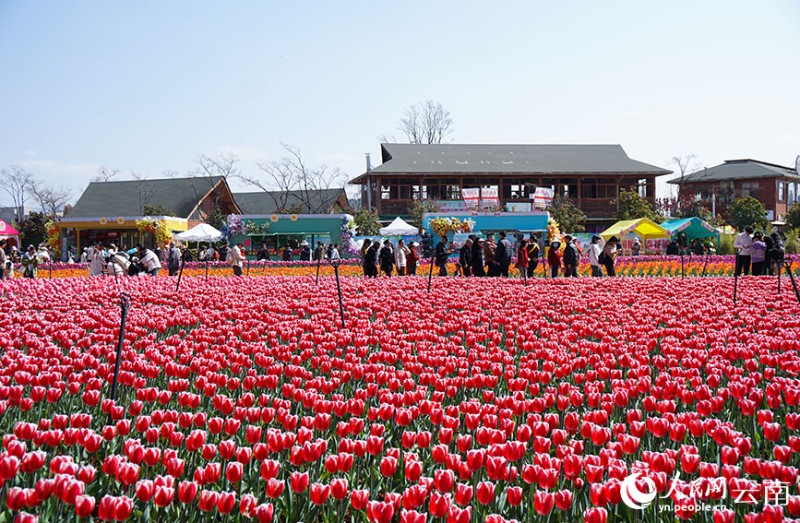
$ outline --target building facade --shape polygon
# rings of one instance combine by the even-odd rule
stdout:
[[[169,230],[175,232],[183,231],[205,220],[208,216],[217,211],[224,215],[240,212],[224,177],[191,177],[181,178],[97,182],[90,183],[76,204],[58,224],[61,232],[64,253],[70,246],[77,251],[96,242],[112,243],[129,248],[138,243],[143,243],[150,247],[155,247],[153,238],[139,229],[137,223],[146,218],[165,223]],[[172,216],[162,216],[166,212]]]
[[[677,178],[668,182],[679,186],[680,197],[694,197],[702,200],[718,214],[724,214],[731,203],[738,198],[750,196],[758,200],[766,207],[768,220],[779,220],[792,204],[800,201],[800,177],[795,169],[775,164],[748,159],[727,160],[722,164],[697,171],[681,178]]]
[[[361,197],[362,205],[376,208],[382,220],[409,216],[409,207],[414,201],[427,200],[438,202],[442,211],[466,211],[465,193],[478,195],[481,210],[507,210],[530,211],[535,190],[540,187],[551,189],[555,195],[569,198],[587,215],[588,221],[598,227],[612,223],[615,210],[611,203],[622,190],[635,189],[653,204],[655,200],[655,179],[672,171],[630,159],[620,145],[540,145],[382,144],[382,164],[350,181],[362,186]]]

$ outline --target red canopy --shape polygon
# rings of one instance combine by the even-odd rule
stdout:
[[[14,236],[18,236],[19,232],[4,221],[0,219],[0,237]]]

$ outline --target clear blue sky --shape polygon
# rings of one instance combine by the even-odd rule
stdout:
[[[279,158],[283,141],[300,148],[307,163],[336,166],[352,177],[363,172],[365,151],[379,161],[379,135],[403,136],[395,127],[406,106],[431,98],[442,103],[453,115],[455,143],[620,143],[632,158],[665,167],[671,156],[697,154],[699,165],[712,166],[726,159],[749,157],[791,166],[800,151],[800,1],[667,1],[483,2],[459,1],[358,2],[52,1],[1,0],[0,6],[0,168],[17,163],[47,181],[69,185],[76,200],[100,165],[156,177],[165,171],[189,172],[200,154],[237,153],[243,172],[257,174],[255,162]]]

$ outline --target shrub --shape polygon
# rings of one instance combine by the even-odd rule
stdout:
[[[730,234],[720,234],[720,244],[719,249],[717,254],[722,255],[730,255],[735,254],[733,245],[734,241],[734,235]]]

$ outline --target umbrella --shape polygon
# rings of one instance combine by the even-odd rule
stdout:
[[[215,241],[221,239],[224,235],[219,231],[210,225],[202,223],[184,232],[175,235],[175,238],[182,241],[192,241],[196,242],[203,241]]]

